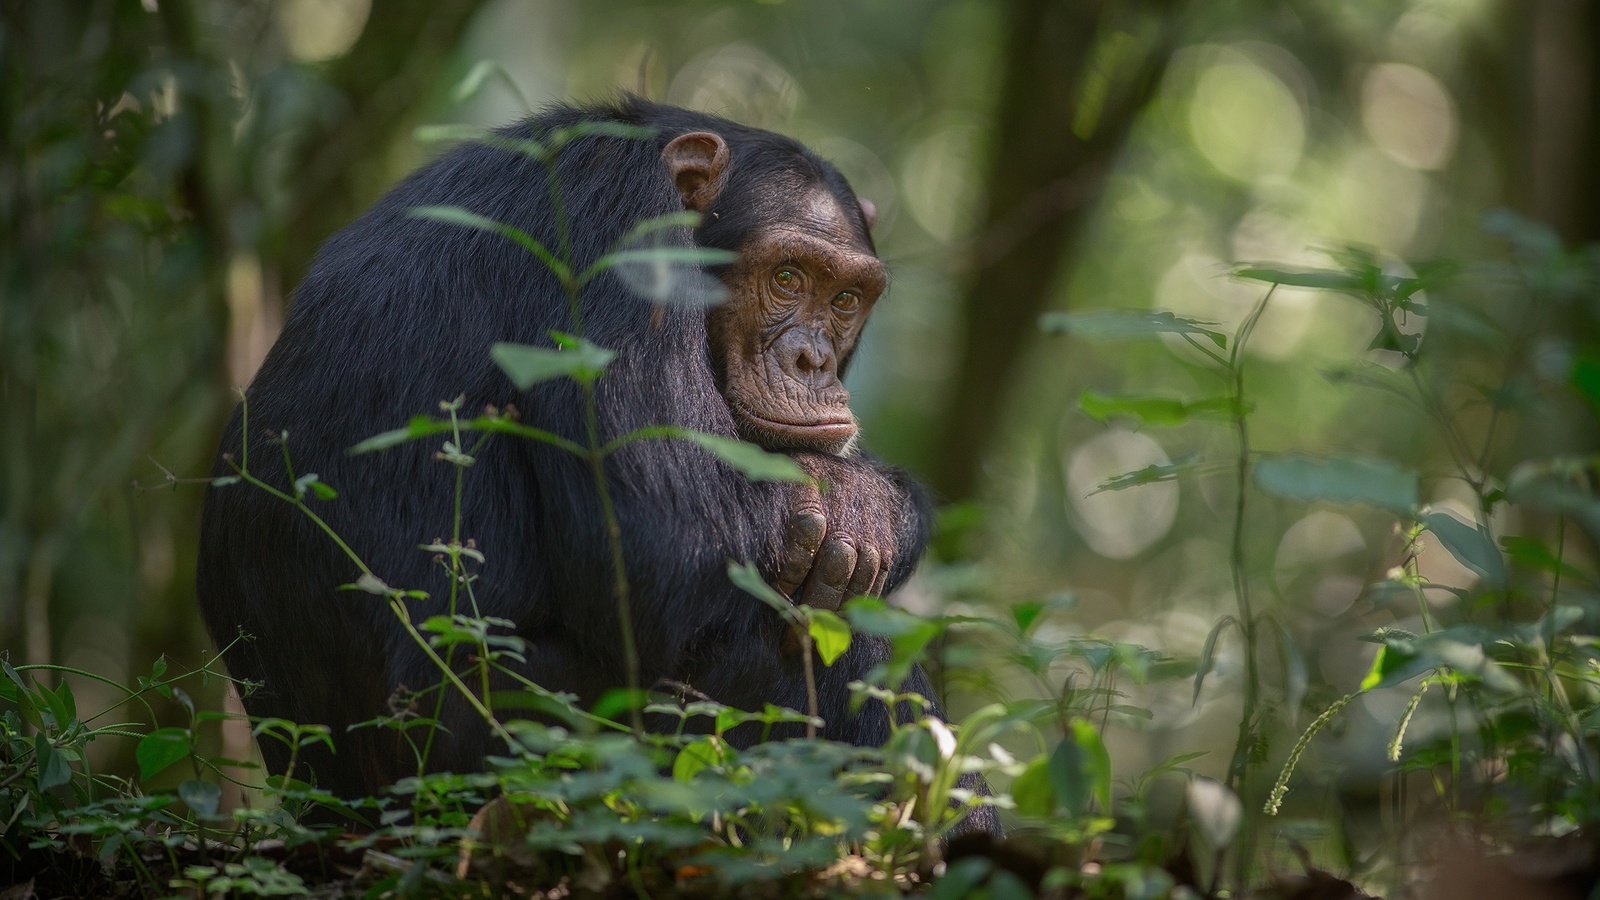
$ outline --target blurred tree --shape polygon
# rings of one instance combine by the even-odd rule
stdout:
[[[969,251],[960,314],[963,335],[950,398],[943,414],[939,457],[931,476],[934,489],[945,499],[968,499],[978,491],[982,466],[1003,423],[1019,362],[1033,342],[1039,316],[1072,266],[1071,251],[1092,214],[1131,127],[1160,84],[1178,29],[1177,2],[1167,0],[1130,3],[1061,3],[1054,0],[1014,0],[1008,6],[1000,101],[996,107],[986,186],[987,208]]]
[[[189,610],[192,530],[199,490],[146,504],[126,484],[161,479],[159,465],[186,476],[206,471],[221,417],[275,335],[283,285],[298,280],[318,244],[387,186],[391,174],[373,164],[427,109],[479,0],[398,0],[373,11],[350,48],[327,63],[301,61],[285,45],[280,4],[165,1],[158,3],[54,4],[0,2],[0,224],[0,456],[0,646],[17,647],[32,662],[60,661],[64,634],[79,619],[98,623],[94,638],[111,657],[141,662],[158,652],[202,645]],[[172,615],[135,615],[136,610],[184,610]]]

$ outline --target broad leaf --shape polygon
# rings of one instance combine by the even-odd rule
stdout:
[[[1482,578],[1494,589],[1503,589],[1506,582],[1505,563],[1500,551],[1482,525],[1469,525],[1443,511],[1428,511],[1420,519],[1427,528],[1455,558]]]
[[[1052,312],[1043,314],[1040,320],[1041,329],[1050,334],[1071,333],[1088,340],[1122,340],[1162,334],[1187,334],[1205,336],[1219,348],[1226,348],[1226,335],[1207,326],[1213,323],[1178,316],[1166,311],[1118,310],[1098,310],[1082,312]]]
[[[1318,459],[1295,454],[1263,455],[1254,466],[1255,482],[1261,489],[1282,497],[1310,502],[1367,503],[1405,516],[1414,510],[1419,502],[1418,480],[1416,474],[1381,460],[1350,458]]]
[[[806,482],[811,479],[794,459],[786,454],[769,452],[754,444],[739,440],[674,426],[663,426],[640,430],[636,433],[648,437],[671,437],[691,441],[712,454],[751,481]]]
[[[72,772],[70,765],[65,755],[51,744],[47,737],[42,732],[35,735],[34,746],[38,770],[38,787],[41,792],[66,784],[71,780]]]
[[[1041,818],[1052,816],[1055,812],[1057,801],[1052,784],[1050,768],[1051,757],[1039,756],[1032,760],[1012,784],[1012,796],[1018,812],[1026,816]]]
[[[809,620],[808,629],[814,645],[824,664],[830,666],[849,648],[852,636],[851,628],[842,618],[830,611],[822,609],[808,609],[807,613]]]
[[[180,798],[197,815],[204,818],[215,817],[220,806],[221,794],[220,786],[215,783],[192,780],[186,780],[179,785],[178,792]]]
[[[177,762],[186,758],[190,752],[190,736],[187,728],[167,727],[152,732],[141,739],[135,750],[141,781],[147,781]]]
[[[1233,414],[1235,406],[1228,397],[1215,397],[1192,401],[1145,395],[1112,396],[1090,390],[1083,393],[1079,399],[1079,408],[1090,417],[1102,422],[1115,418],[1131,419],[1142,425],[1157,426],[1172,426],[1184,423],[1193,417],[1226,418]]]
[[[1072,817],[1086,816],[1097,802],[1102,813],[1110,810],[1111,772],[1109,755],[1099,733],[1091,723],[1083,719],[1073,719],[1070,734],[1057,747],[1049,761],[1049,779],[1058,804]]]
[[[615,352],[584,341],[579,341],[575,347],[555,349],[508,343],[496,343],[491,347],[490,356],[519,390],[527,390],[537,383],[565,376],[581,383],[592,383],[615,358]]]
[[[1366,285],[1365,280],[1354,274],[1338,270],[1320,269],[1291,270],[1258,266],[1243,266],[1232,272],[1236,278],[1286,286],[1359,293],[1364,292]]]
[[[730,264],[739,258],[737,253],[720,249],[693,245],[663,245],[661,246],[618,250],[601,257],[580,275],[578,283],[583,285],[600,273],[615,266],[625,264],[671,264],[681,266],[708,266]]]
[[[769,584],[765,580],[752,564],[730,562],[727,567],[728,576],[734,585],[755,597],[787,618],[791,618],[795,615],[794,604]]]
[[[699,772],[719,764],[723,757],[720,739],[710,736],[705,736],[684,745],[674,761],[672,772],[674,780],[685,783],[692,781]]]

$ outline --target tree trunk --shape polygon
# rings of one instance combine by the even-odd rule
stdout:
[[[1170,54],[1170,2],[1125,4],[1048,0],[1015,0],[1008,5],[1008,35],[1003,52],[1005,71],[996,116],[988,182],[988,208],[977,240],[971,245],[961,315],[965,333],[950,398],[941,420],[941,455],[932,474],[933,487],[943,500],[966,500],[979,491],[982,465],[999,432],[1018,363],[1036,332],[1039,315],[1069,272],[1071,250],[1093,210],[1131,126],[1156,89]]]

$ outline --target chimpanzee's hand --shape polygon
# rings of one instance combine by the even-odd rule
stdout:
[[[774,586],[794,602],[828,610],[837,610],[846,599],[863,594],[882,595],[897,557],[897,527],[907,513],[908,499],[898,486],[866,462],[812,453],[796,453],[793,458],[822,486],[796,485],[794,511],[788,522]]]

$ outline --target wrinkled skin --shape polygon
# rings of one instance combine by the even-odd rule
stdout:
[[[859,430],[840,376],[886,283],[885,268],[863,237],[857,221],[830,192],[815,187],[780,220],[751,234],[737,260],[722,275],[731,299],[707,313],[708,334],[723,393],[743,437],[768,449],[791,452],[817,484],[798,487],[774,586],[796,602],[833,611],[853,595],[882,594],[895,559],[895,520],[903,499],[899,489],[880,476],[857,467],[829,466],[827,456],[851,457]],[[664,149],[663,158],[687,208],[704,212],[714,203],[726,179],[728,152],[720,136],[698,131],[678,137]],[[869,225],[875,210],[865,201],[861,210]]]

